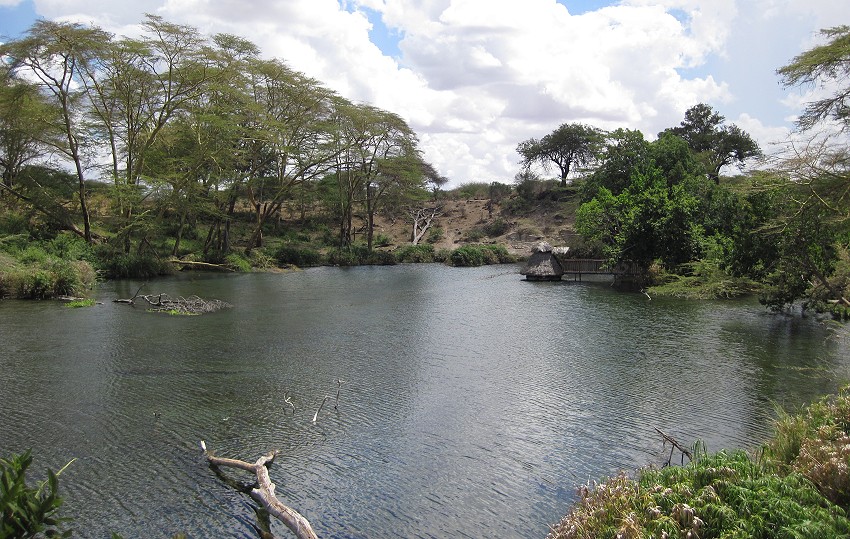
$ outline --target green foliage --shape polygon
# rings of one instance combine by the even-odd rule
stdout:
[[[374,247],[387,247],[391,245],[392,241],[390,237],[384,234],[376,234],[374,241]]]
[[[508,231],[510,227],[510,223],[509,223],[500,217],[491,222],[485,224],[482,228],[483,232],[489,237],[496,237],[500,236],[504,234]]]
[[[48,254],[40,246],[32,245],[19,254],[20,258],[14,263],[0,267],[0,297],[9,296],[24,299],[48,299],[63,295],[80,296],[86,294],[94,285],[96,272],[88,262],[62,259]]]
[[[768,464],[783,473],[799,473],[816,485],[827,498],[846,509],[850,508],[850,431],[850,386],[846,386],[836,395],[825,397],[809,406],[801,414],[793,415],[782,413],[776,425],[776,435],[763,449]]]
[[[763,447],[760,458],[756,459],[742,451],[707,454],[703,451],[695,451],[696,459],[683,467],[650,468],[639,471],[636,480],[622,474],[596,485],[583,487],[578,491],[581,497],[572,510],[551,532],[549,539],[630,537],[637,538],[675,537],[724,538],[800,538],[847,537],[850,532],[850,520],[847,516],[850,497],[850,385],[835,395],[821,399],[796,415],[780,414],[773,439]]]
[[[509,254],[504,246],[500,245],[465,245],[453,251],[450,256],[449,261],[452,266],[467,267],[515,262],[516,258]]]
[[[798,125],[804,130],[814,127],[826,119],[833,119],[846,125],[850,124],[850,115],[847,104],[847,91],[846,84],[850,70],[850,26],[842,25],[821,30],[821,35],[829,40],[826,43],[815,47],[798,55],[788,64],[777,71],[784,86],[815,86],[827,88],[837,87],[832,83],[838,83],[836,93],[808,104],[805,111],[798,120]]]
[[[604,139],[603,131],[595,127],[578,123],[566,124],[566,122],[539,140],[532,138],[521,142],[517,147],[517,152],[522,158],[522,166],[527,169],[536,163],[546,169],[553,165],[557,167],[562,185],[566,185],[570,173],[587,166],[594,162],[597,157]]]
[[[433,245],[423,244],[416,245],[406,245],[393,251],[396,261],[400,263],[430,263],[435,261],[435,251]]]
[[[445,193],[453,199],[485,199],[489,197],[490,191],[490,184],[483,182],[467,182],[452,190]]]
[[[58,473],[47,470],[47,479],[36,487],[28,486],[26,480],[26,471],[32,463],[32,456],[30,450],[20,455],[12,455],[7,458],[0,458],[0,533],[0,537],[12,539],[42,537],[71,537],[71,531],[62,529],[67,520],[58,516],[63,500],[58,494]]]
[[[92,298],[88,298],[86,299],[76,300],[68,302],[65,306],[68,308],[81,308],[94,306],[97,302]]]
[[[309,247],[301,246],[290,244],[284,244],[275,251],[274,257],[279,265],[283,266],[290,265],[301,267],[310,267],[322,265],[324,258],[320,252]]]
[[[429,229],[428,236],[426,240],[429,244],[437,243],[445,237],[445,233],[443,227],[433,227]]]
[[[732,538],[839,537],[850,533],[850,521],[843,510],[830,504],[813,485],[799,474],[792,474],[782,477],[768,472],[743,451],[703,455],[684,467],[641,470],[636,481],[622,474],[593,487],[584,487],[580,490],[581,498],[570,514],[561,521],[550,535],[550,539],[635,537],[644,538],[667,537]]]
[[[95,249],[99,270],[108,278],[133,278],[146,279],[154,277],[173,274],[175,270],[174,266],[167,261],[159,258],[152,254],[124,253],[105,244]]]
[[[463,241],[468,242],[477,242],[482,240],[486,235],[483,229],[477,227],[466,230],[463,236]]]
[[[329,265],[344,266],[369,265],[392,265],[396,264],[396,258],[391,251],[370,250],[364,245],[354,245],[347,249],[333,251],[328,254],[328,261]]]
[[[225,256],[225,262],[228,267],[239,272],[248,273],[252,271],[252,266],[250,261],[244,256],[238,253],[231,253]]]

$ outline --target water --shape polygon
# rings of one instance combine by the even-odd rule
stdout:
[[[169,537],[181,531],[192,537],[256,537],[251,500],[227,486],[208,468],[197,444],[202,439],[220,455],[252,460],[274,448],[282,451],[271,471],[279,497],[307,517],[321,537],[543,537],[575,501],[575,485],[662,459],[657,427],[687,444],[702,438],[710,449],[756,446],[769,435],[775,404],[793,408],[834,390],[850,377],[850,344],[815,319],[772,315],[753,302],[682,302],[614,292],[604,283],[527,283],[510,266],[465,269],[420,265],[353,269],[320,268],[291,274],[188,275],[148,283],[146,291],[223,299],[234,308],[198,317],[167,316],[110,301],[132,295],[141,283],[126,281],[100,285],[97,307],[71,310],[53,302],[0,302],[0,455],[33,447],[38,469],[57,469],[75,457],[60,483],[78,537]],[[311,419],[325,395],[331,396],[315,425]],[[338,378],[344,380],[338,409],[334,409]],[[288,530],[274,522],[275,533],[286,538]]]

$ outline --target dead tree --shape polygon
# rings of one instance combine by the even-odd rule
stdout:
[[[663,440],[662,451],[668,442],[671,444],[670,454],[663,466],[665,467],[671,465],[673,454],[675,450],[679,450],[681,454],[681,464],[684,465],[684,459],[687,455],[689,461],[693,461],[693,455],[689,450],[685,448],[671,436],[663,432],[656,427],[655,430],[662,436]]]
[[[256,483],[248,492],[252,499],[264,507],[266,511],[286,525],[295,535],[299,539],[319,539],[307,519],[299,513],[281,502],[275,495],[275,484],[271,482],[268,471],[268,467],[277,455],[279,451],[273,451],[261,457],[253,464],[245,461],[214,456],[206,447],[205,443],[201,440],[201,447],[208,462],[213,468],[226,467],[240,469],[253,473],[256,478]]]
[[[166,294],[154,294],[144,295],[140,294],[141,289],[146,285],[142,284],[136,292],[134,296],[128,299],[118,299],[112,300],[116,303],[123,303],[135,306],[138,299],[145,301],[149,311],[189,315],[195,315],[213,312],[226,308],[231,307],[231,305],[221,300],[205,300],[195,295],[186,297],[180,296],[173,298]]]
[[[408,214],[413,221],[413,229],[411,241],[413,245],[417,245],[422,239],[437,217],[443,215],[442,206],[434,206],[436,207],[425,208],[409,209]]]

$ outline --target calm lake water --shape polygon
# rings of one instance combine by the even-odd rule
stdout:
[[[688,444],[702,438],[710,450],[755,446],[769,435],[775,404],[793,408],[834,390],[850,377],[850,342],[813,318],[771,315],[755,302],[683,302],[615,292],[605,283],[527,283],[510,266],[460,269],[433,264],[374,268],[320,268],[291,274],[185,275],[149,283],[146,292],[222,299],[235,305],[231,309],[198,317],[167,316],[110,301],[132,296],[141,283],[132,281],[103,283],[96,294],[102,305],[72,310],[53,302],[0,302],[0,455],[33,447],[38,471],[77,459],[62,476],[61,488],[79,537],[107,538],[112,531],[131,537],[166,538],[183,531],[191,537],[256,537],[251,500],[228,487],[208,468],[197,444],[202,438],[217,454],[251,460],[274,448],[282,451],[271,472],[279,497],[306,516],[321,537],[479,537],[542,538],[574,502],[576,485],[661,459],[662,445],[654,426]],[[315,425],[311,420],[325,394],[332,396]],[[338,409],[333,408],[338,379],[344,379]],[[286,538],[288,530],[274,522],[274,532]]]

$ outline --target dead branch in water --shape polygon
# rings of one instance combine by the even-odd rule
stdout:
[[[140,295],[141,290],[146,284],[142,284],[131,299],[118,299],[112,300],[116,303],[123,303],[135,306],[137,299],[142,298],[148,305],[148,310],[156,312],[166,312],[178,314],[194,315],[214,312],[232,306],[226,302],[219,300],[205,300],[195,295],[186,297],[180,296],[173,298],[166,294],[160,294]]]
[[[207,450],[205,443],[201,440],[201,447],[207,460],[212,468],[229,467],[244,470],[256,475],[256,483],[248,493],[255,501],[263,506],[269,514],[281,521],[295,534],[298,539],[319,539],[308,520],[299,513],[281,502],[275,495],[275,484],[271,482],[268,471],[268,467],[277,455],[278,451],[273,451],[261,457],[253,464],[242,460],[217,457]]]
[[[686,455],[691,462],[693,459],[692,453],[688,449],[684,447],[671,436],[668,435],[656,427],[654,427],[655,431],[659,433],[663,439],[663,444],[662,449],[666,448],[666,443],[671,443],[671,450],[666,462],[663,466],[667,466],[671,465],[672,457],[675,450],[679,450],[681,454],[681,464],[684,465],[684,459]]]

